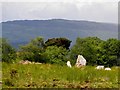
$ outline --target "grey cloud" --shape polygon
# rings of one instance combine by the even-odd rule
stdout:
[[[98,2],[88,3],[77,2],[73,3],[63,3],[65,2],[57,3],[43,2],[41,3],[3,3],[3,7],[2,8],[3,12],[2,17],[3,15],[3,20],[5,21],[19,19],[41,19],[58,18],[63,18],[70,19],[81,20],[81,19],[94,21],[103,22],[117,23],[117,2],[106,2],[96,3]]]

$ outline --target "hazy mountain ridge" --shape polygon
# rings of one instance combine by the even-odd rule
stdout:
[[[117,25],[116,24],[102,23],[86,21],[67,20],[64,19],[53,19],[49,20],[18,20],[5,22],[1,23],[2,25],[2,36],[10,41],[12,45],[17,46],[18,46],[18,42],[20,44],[26,43],[30,41],[30,39],[34,38],[38,36],[43,36],[45,39],[46,41],[48,38],[61,37],[65,37],[73,41],[72,45],[73,44],[74,44],[77,37],[98,36],[96,37],[98,37],[105,40],[109,38],[116,38],[118,37],[117,33],[118,33],[117,29]]]

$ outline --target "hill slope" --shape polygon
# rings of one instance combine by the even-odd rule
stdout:
[[[105,40],[109,38],[117,38],[118,35],[116,34],[118,33],[117,29],[117,25],[113,24],[103,23],[92,22],[86,21],[78,21],[72,20],[56,19],[53,19],[49,20],[20,20],[4,22],[0,23],[1,25],[2,23],[2,36],[10,41],[10,43],[16,47],[18,47],[18,45],[21,45],[26,43],[30,41],[30,39],[34,38],[38,36],[43,36],[45,39],[46,41],[48,38],[59,37],[65,37],[71,40],[72,40],[72,44],[74,44],[77,37],[98,36],[96,37],[98,37]]]

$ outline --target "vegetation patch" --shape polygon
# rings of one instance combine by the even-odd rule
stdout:
[[[112,67],[112,70],[110,71],[100,70],[96,70],[94,66],[86,66],[82,68],[74,68],[76,67],[68,68],[67,66],[55,65],[44,64],[36,65],[38,64],[33,65],[31,64],[27,65],[11,64],[3,63],[3,75],[2,79],[3,83],[3,88],[11,88],[15,87],[22,88],[118,88],[118,70],[116,67]]]
[[[65,38],[58,38],[48,39],[45,43],[43,38],[42,37],[38,37],[34,39],[33,39],[27,44],[22,46],[17,50],[12,47],[8,42],[6,39],[0,39],[0,50],[2,54],[2,56],[0,55],[2,59],[2,82],[3,88],[10,88],[14,87],[25,88],[73,88],[118,88],[118,67],[120,64],[120,40],[114,39],[112,38],[105,41],[102,40],[96,37],[90,37],[82,38],[78,37],[75,44],[71,48],[69,47],[71,42],[71,41]],[[78,55],[83,55],[85,58],[87,62],[87,66],[86,66],[79,68],[74,67],[76,60]],[[102,70],[98,70],[94,68],[98,65],[103,65],[106,67],[110,67],[111,69],[110,71]],[[34,65],[33,63],[29,64],[23,64],[17,62],[23,61],[34,62]],[[67,67],[66,62],[70,61],[72,65],[72,68]]]

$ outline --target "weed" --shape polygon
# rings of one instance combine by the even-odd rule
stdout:
[[[18,73],[16,69],[12,69],[10,72],[11,79],[16,78],[17,77],[17,73]]]
[[[14,84],[11,79],[6,79],[4,82],[5,85],[10,86],[14,86]]]

